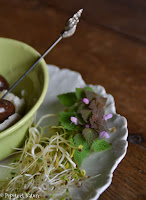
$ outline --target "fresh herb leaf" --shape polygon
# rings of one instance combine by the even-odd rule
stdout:
[[[83,129],[82,133],[84,137],[90,146],[92,144],[93,142],[98,136],[99,135],[98,132],[93,129],[89,128],[84,128],[86,129]]]
[[[106,102],[106,98],[102,97],[96,97],[96,99],[93,99],[90,104],[89,107],[92,111],[92,115],[89,120],[90,122],[91,128],[95,129],[97,132],[106,131],[108,130],[106,123],[104,119],[104,115]]]
[[[85,90],[86,98],[90,101],[91,101],[97,97],[97,94],[94,92],[87,90]]]
[[[81,110],[81,114],[83,119],[87,124],[88,122],[88,121],[92,114],[92,111],[88,109],[83,109],[85,110]]]
[[[81,125],[85,125],[86,124],[82,117],[83,116],[79,113],[77,113],[76,116],[78,120],[78,123]]]
[[[60,123],[65,129],[69,130],[73,130],[77,131],[78,130],[78,126],[73,123],[71,123],[71,117],[75,116],[73,112],[60,112],[59,115],[59,119]]]
[[[104,121],[104,110],[102,109],[97,109],[99,110],[94,110],[92,115],[89,120],[90,122],[91,128],[92,128],[99,132],[105,131],[109,130],[108,129],[105,119]]]
[[[104,114],[104,107],[105,109],[107,99],[103,97],[96,97],[96,99],[92,100],[89,106],[90,109],[95,110],[102,109]]]
[[[87,109],[88,107],[86,104],[82,103],[78,106],[77,113],[82,113],[80,112],[84,109]]]
[[[66,106],[72,106],[76,103],[77,99],[76,94],[72,92],[70,93],[69,93],[58,95],[58,98],[63,105]]]
[[[84,89],[90,91],[94,92],[93,88],[89,87],[91,86],[88,86],[84,87]]]
[[[84,89],[80,88],[76,88],[76,96],[78,100],[80,100],[85,97],[85,94]]]
[[[75,162],[76,162],[79,167],[80,167],[84,159],[86,158],[90,151],[90,147],[88,143],[81,134],[76,134],[74,137],[74,143],[77,148],[80,144],[81,145],[83,146],[82,150],[80,150],[76,149],[74,155]]]
[[[106,139],[98,140],[100,139],[95,139],[93,143],[92,144],[91,149],[94,151],[99,151],[97,152],[102,151],[107,149],[111,146],[110,145],[109,143],[104,140]]]
[[[77,112],[78,106],[79,105],[74,104],[76,105],[74,105],[70,107],[66,107],[64,111],[67,112]]]

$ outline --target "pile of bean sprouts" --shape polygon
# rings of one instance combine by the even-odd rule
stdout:
[[[61,126],[50,126],[41,127],[40,125],[43,119],[51,115],[46,115],[41,118],[36,125],[32,124],[29,129],[29,134],[26,140],[23,148],[16,148],[17,152],[19,156],[13,161],[9,167],[11,170],[11,179],[7,180],[0,192],[6,192],[12,194],[19,194],[23,193],[35,194],[39,195],[40,199],[48,199],[52,200],[63,199],[71,199],[71,195],[69,191],[69,186],[74,184],[78,184],[81,178],[85,176],[85,171],[79,169],[73,159],[74,153],[77,148],[73,146],[68,139],[68,136],[65,129]],[[17,198],[12,198],[10,199],[14,200]],[[29,199],[28,197],[23,199]]]

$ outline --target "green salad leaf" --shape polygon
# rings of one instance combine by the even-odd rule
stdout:
[[[59,95],[58,94],[58,98],[60,101],[64,106],[72,106],[76,103],[77,99],[76,94],[73,92],[68,93]]]
[[[81,166],[82,162],[87,155],[92,151],[102,151],[110,147],[110,145],[105,139],[101,139],[101,133],[104,132],[108,132],[108,129],[105,117],[105,111],[106,103],[107,99],[101,96],[100,96],[96,93],[94,91],[91,87],[87,86],[83,88],[76,88],[76,89],[75,93],[70,93],[59,95],[58,97],[61,103],[66,106],[65,112],[61,112],[59,115],[59,120],[61,125],[66,129],[69,134],[70,140],[75,147],[81,146],[83,148],[81,149],[76,149],[74,155],[75,162],[77,163],[79,167]]]
[[[92,113],[92,111],[88,109],[83,109],[82,111],[81,109],[81,114],[83,119],[87,124],[88,122],[88,121]]]
[[[81,134],[76,134],[73,139],[74,143],[75,146],[78,147],[79,147],[80,145],[84,147],[80,150],[78,149],[75,150],[74,157],[75,161],[79,167],[80,167],[84,159],[86,158],[90,151],[90,147],[88,143]]]
[[[83,89],[81,88],[76,88],[76,96],[78,100],[82,100],[80,99],[84,98],[85,94]]]
[[[69,130],[73,130],[77,131],[78,130],[78,126],[77,126],[73,123],[71,123],[71,120],[70,120],[72,116],[75,116],[73,112],[60,112],[59,115],[59,121],[62,126],[66,129]]]
[[[94,140],[99,136],[98,131],[97,133],[94,129],[90,128],[86,128],[84,129],[83,129],[82,133],[85,139],[88,143],[90,146]]]
[[[97,152],[102,151],[107,149],[111,146],[110,145],[106,140],[105,142],[105,139],[100,140],[96,138],[92,144],[91,149],[91,150],[95,151],[99,151]]]
[[[90,91],[94,92],[93,88],[89,87],[91,86],[88,86],[84,87],[84,89]]]

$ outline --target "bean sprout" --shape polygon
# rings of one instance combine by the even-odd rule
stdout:
[[[40,123],[47,117],[54,116],[52,115],[46,115],[41,118],[36,125],[32,125],[29,129],[29,136],[26,140],[23,148],[14,148],[18,151],[16,153],[20,152],[19,157],[9,166],[2,166],[13,170],[10,171],[13,175],[10,180],[6,181],[2,188],[0,188],[0,192],[6,192],[10,194],[14,193],[18,194],[23,193],[39,194],[40,198],[45,199],[45,198],[53,200],[60,199],[63,197],[70,197],[69,190],[69,186],[80,181],[74,177],[82,177],[82,173],[77,167],[75,161],[74,163],[73,157],[76,147],[72,146],[69,140],[68,141],[66,130],[61,126],[56,126],[48,127],[50,126],[40,127]],[[46,136],[44,130],[46,130],[49,137]],[[13,200],[16,198],[10,198]],[[29,199],[28,197],[24,199]]]

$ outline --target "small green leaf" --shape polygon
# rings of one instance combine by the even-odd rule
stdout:
[[[80,88],[76,88],[76,96],[78,100],[80,100],[85,97],[85,94],[84,89]]]
[[[86,124],[82,117],[83,116],[79,113],[77,113],[76,116],[78,120],[78,123],[81,125],[85,125]]]
[[[81,151],[77,149],[75,151],[74,158],[79,167],[80,167],[84,159],[86,158],[90,151],[90,147],[86,140],[84,138],[81,134],[76,134],[74,137],[74,143],[77,148],[79,145],[82,145],[83,147]]]
[[[80,112],[84,109],[87,109],[88,107],[86,104],[82,103],[78,106],[77,113],[82,113]]]
[[[94,92],[93,88],[89,87],[91,86],[88,86],[84,87],[84,89],[90,91]]]
[[[94,92],[87,90],[86,89],[85,93],[88,100],[91,101],[97,97],[97,94]]]
[[[85,110],[81,110],[81,114],[83,119],[87,124],[90,117],[91,117],[92,111],[88,109],[83,109]]]
[[[100,139],[95,139],[93,143],[92,144],[91,149],[94,151],[99,151],[97,152],[102,151],[107,149],[111,146],[110,145],[109,143],[104,140],[106,139],[98,140]]]
[[[92,144],[93,142],[98,136],[99,135],[98,132],[97,133],[94,129],[88,128],[84,128],[86,129],[83,129],[82,133],[84,137],[90,146]]]
[[[63,105],[66,106],[72,106],[76,103],[77,99],[76,94],[72,92],[70,93],[69,93],[58,95],[58,98]]]
[[[71,119],[69,119],[73,116],[75,116],[73,112],[60,112],[59,115],[59,119],[60,123],[65,129],[69,130],[73,130],[77,131],[78,130],[78,126],[73,123],[71,125]]]
[[[66,107],[64,111],[67,112],[76,112],[78,108],[79,107],[75,104],[74,106],[70,107]]]

